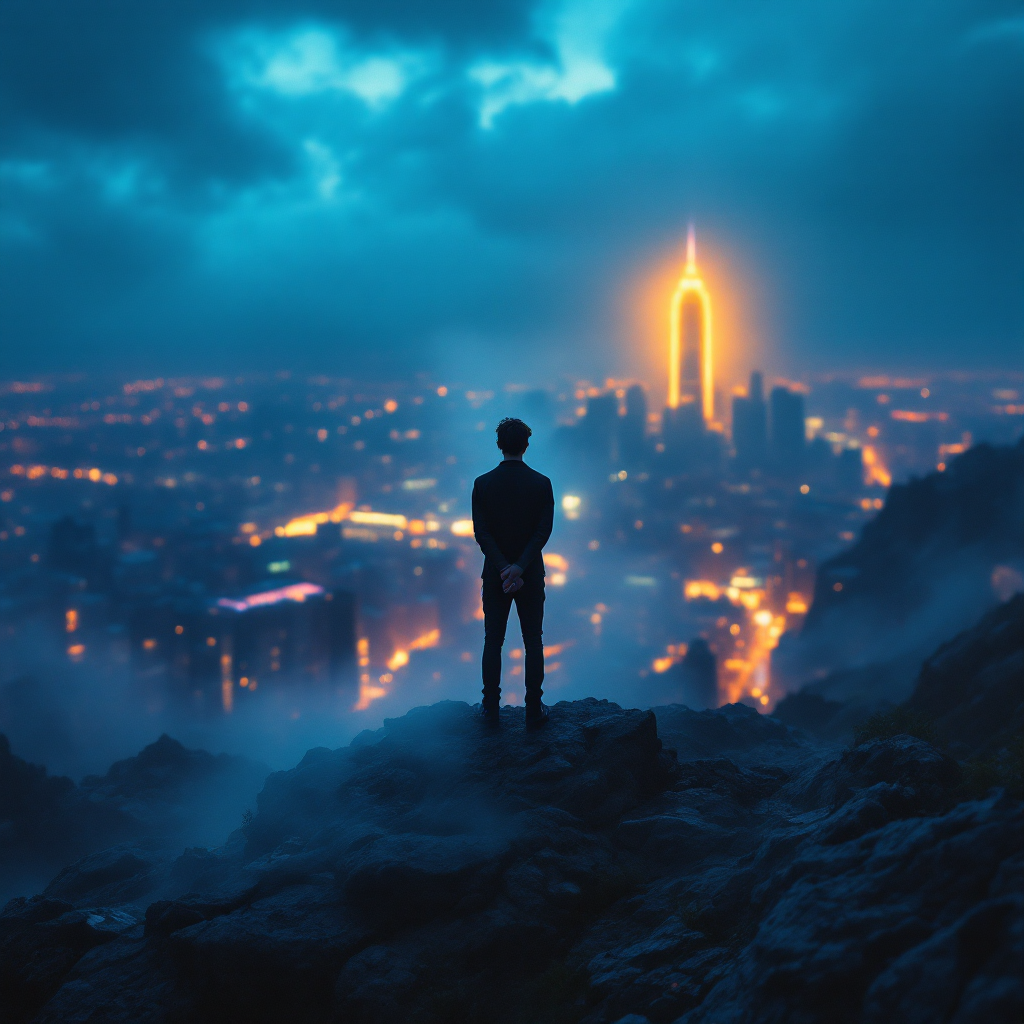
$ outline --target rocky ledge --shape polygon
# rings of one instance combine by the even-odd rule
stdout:
[[[269,776],[254,815],[221,849],[190,849],[172,860],[126,845],[87,858],[62,872],[39,897],[11,900],[0,919],[0,1017],[6,1022],[417,1022],[501,1024],[648,1022],[1019,1022],[1024,1001],[1024,809],[997,788],[980,800],[956,802],[959,768],[946,754],[909,735],[877,740],[838,753],[814,746],[786,727],[738,706],[698,714],[679,707],[643,712],[589,699],[556,705],[544,730],[528,733],[520,710],[502,709],[500,729],[487,732],[465,704],[448,702],[413,711],[339,750],[312,749],[295,769]],[[677,750],[663,749],[658,722]]]

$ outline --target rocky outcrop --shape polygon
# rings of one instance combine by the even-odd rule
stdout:
[[[906,703],[905,707],[934,721],[940,736],[958,756],[991,756],[1010,746],[1024,734],[1024,593],[989,612],[976,626],[941,647],[923,663],[913,694]]]
[[[779,721],[827,741],[847,741],[870,715],[898,707],[932,727],[935,736],[957,759],[992,758],[1019,744],[1024,733],[1024,594],[1020,594],[988,611],[977,623],[937,649],[921,663],[908,694],[900,701],[881,667],[843,673],[809,685],[781,700],[772,715]]]
[[[943,577],[967,551],[977,555],[983,580],[988,585],[993,564],[1024,558],[1024,437],[1014,446],[979,444],[953,459],[944,473],[935,472],[891,487],[880,515],[865,526],[856,545],[820,566],[813,603],[803,629],[811,634],[827,625],[834,610],[848,613],[866,602],[875,621],[902,623],[930,599],[938,588],[946,599]]]
[[[49,775],[44,766],[32,765],[12,754],[7,739],[0,734],[0,894],[5,900],[15,893],[38,891],[60,868],[80,858],[124,842],[140,844],[153,851],[170,847],[177,853],[187,843],[221,843],[246,806],[251,806],[270,769],[246,758],[190,750],[165,734],[134,757],[115,763],[105,776],[86,777],[78,787],[70,778]]]
[[[20,891],[32,891],[42,885],[61,867],[91,851],[103,848],[132,835],[135,823],[117,808],[105,803],[89,801],[70,778],[49,775],[45,767],[28,763],[12,753],[7,738],[0,734],[0,897],[6,898]]]
[[[92,803],[115,807],[140,824],[143,834],[152,839],[174,841],[178,846],[200,842],[211,843],[223,840],[225,820],[236,820],[243,808],[252,805],[270,770],[268,766],[244,757],[187,748],[165,734],[134,757],[115,762],[104,776],[86,776],[79,787]]]
[[[957,803],[959,768],[947,755],[910,736],[876,740],[834,756],[749,709],[628,711],[602,700],[557,704],[545,729],[527,733],[521,709],[503,708],[498,730],[484,729],[471,708],[453,701],[418,709],[339,750],[313,749],[296,768],[269,776],[253,819],[223,847],[162,859],[125,845],[85,859],[60,875],[42,896],[10,903],[0,918],[0,1018],[5,1021],[178,1022],[576,1022],[580,1024],[928,1020],[1016,1022],[1021,1014],[1022,805],[996,789],[981,800]],[[659,731],[671,736],[678,751],[664,750]]]
[[[799,741],[791,730],[777,720],[763,715],[747,705],[737,703],[712,710],[696,711],[678,703],[654,708],[660,736],[666,746],[675,750],[681,761],[725,755],[738,762],[779,762],[790,757],[806,757],[806,744]]]
[[[819,566],[812,606],[799,634],[785,634],[773,658],[773,677],[794,690],[812,678],[864,667],[871,675],[886,675],[885,690],[873,694],[897,704],[907,698],[920,660],[945,639],[969,626],[981,612],[1009,596],[1024,574],[1024,436],[1013,446],[976,445],[952,460],[946,469],[890,487],[882,512],[864,527],[856,543]],[[819,695],[832,699],[846,699],[822,689]]]

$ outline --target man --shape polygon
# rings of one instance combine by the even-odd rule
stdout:
[[[484,721],[497,725],[500,700],[501,655],[511,603],[516,603],[525,649],[526,721],[531,729],[544,724],[548,714],[541,701],[544,672],[542,636],[545,573],[541,551],[552,531],[554,504],[551,481],[522,462],[532,430],[519,419],[505,418],[496,426],[497,444],[504,457],[495,469],[475,479],[472,500],[474,535],[484,555],[482,581],[485,639],[482,660]]]

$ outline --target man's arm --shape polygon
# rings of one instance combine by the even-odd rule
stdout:
[[[539,556],[543,547],[549,538],[553,527],[554,500],[550,482],[546,480],[541,515],[537,526],[516,564],[524,571],[535,558]]]
[[[495,540],[487,527],[483,507],[483,502],[475,483],[472,495],[472,515],[474,530],[474,536],[486,559],[496,566],[500,572],[510,564],[501,552]]]

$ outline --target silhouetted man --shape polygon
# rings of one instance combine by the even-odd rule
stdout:
[[[554,503],[551,480],[528,467],[522,460],[533,431],[519,419],[505,418],[497,425],[497,445],[505,457],[494,470],[475,479],[472,502],[474,534],[485,558],[482,574],[482,594],[485,628],[482,662],[484,720],[497,724],[500,699],[501,655],[511,604],[515,600],[524,642],[527,725],[535,727],[544,723],[547,713],[541,701],[544,672],[542,633],[545,594],[542,549],[551,534]]]

